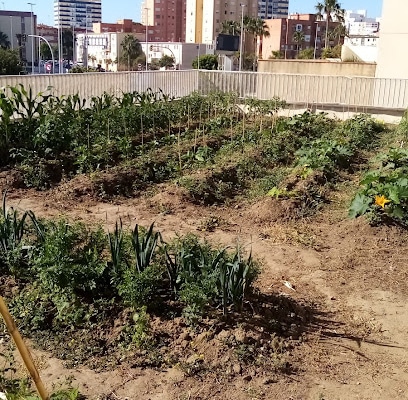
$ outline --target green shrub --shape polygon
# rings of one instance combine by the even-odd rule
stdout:
[[[404,225],[408,224],[408,148],[395,148],[385,154],[381,154],[378,158],[382,161],[382,165],[379,169],[370,171],[364,176],[360,183],[362,189],[357,193],[350,206],[349,213],[349,217],[356,217],[360,215],[367,215],[372,223],[390,222]]]
[[[333,173],[338,168],[342,169],[348,167],[353,153],[349,146],[342,144],[335,140],[329,139],[317,139],[294,153],[298,158],[297,165],[308,167],[312,169],[320,169],[326,173]]]

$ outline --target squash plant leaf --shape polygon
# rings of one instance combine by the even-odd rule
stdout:
[[[372,201],[372,198],[360,193],[358,193],[353,200],[350,206],[349,211],[349,217],[351,218],[355,218],[360,215],[362,215],[367,212],[369,208]]]

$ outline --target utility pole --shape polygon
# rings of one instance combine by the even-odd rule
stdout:
[[[145,69],[147,72],[148,68],[148,57],[149,51],[148,34],[148,27],[149,23],[148,18],[148,14],[149,8],[144,8],[146,12],[146,22],[145,20],[146,26],[146,30],[145,34],[146,38],[145,37],[146,45],[146,52]]]
[[[240,57],[239,68],[239,72],[241,72],[242,68],[243,49],[243,37],[244,33],[243,18],[243,10],[245,6],[244,4],[241,4],[241,25],[240,44]]]
[[[28,2],[27,4],[30,5],[31,9],[31,33],[32,37],[31,44],[31,74],[34,74],[34,52],[35,40],[34,33],[35,35],[34,27],[33,8],[33,6],[36,4]]]

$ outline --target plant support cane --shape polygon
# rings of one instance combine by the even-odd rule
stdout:
[[[24,363],[30,374],[35,383],[38,392],[42,400],[48,400],[49,398],[48,394],[42,382],[38,372],[34,364],[33,360],[29,351],[25,344],[5,303],[2,296],[0,296],[0,311],[2,315],[8,330],[12,337],[24,362]]]

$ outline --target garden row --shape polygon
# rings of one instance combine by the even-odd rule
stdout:
[[[176,100],[161,92],[125,93],[119,98],[106,93],[87,102],[77,96],[57,97],[45,93],[35,94],[21,86],[6,88],[0,94],[1,123],[0,140],[0,162],[4,168],[15,167],[21,172],[25,186],[43,189],[79,173],[93,173],[92,183],[98,196],[136,196],[154,184],[172,181],[185,188],[191,201],[202,204],[217,204],[240,198],[257,197],[267,194],[274,197],[291,199],[300,216],[310,214],[326,200],[326,184],[338,180],[343,171],[352,171],[361,161],[362,152],[375,147],[379,133],[385,131],[385,126],[366,115],[359,115],[344,122],[328,118],[326,114],[305,113],[291,117],[277,117],[276,112],[286,104],[278,98],[266,101],[251,99],[240,102],[234,93],[215,92],[208,96],[202,96],[196,93]],[[369,186],[353,201],[350,216],[365,214],[389,216],[400,221],[405,220],[405,183],[404,146],[383,157],[383,167],[362,182]],[[383,174],[392,176],[391,186],[375,187],[377,181],[384,182],[388,180]]]
[[[192,235],[177,238],[169,243],[164,242],[160,233],[154,231],[153,224],[147,231],[137,225],[130,231],[123,228],[122,222],[118,222],[114,231],[107,234],[100,227],[92,229],[79,222],[71,223],[66,220],[48,221],[39,221],[31,211],[19,216],[16,210],[6,207],[4,199],[0,227],[0,275],[12,277],[15,282],[15,295],[10,296],[10,308],[23,330],[31,333],[37,330],[61,330],[71,327],[78,328],[106,318],[112,311],[130,307],[134,310],[147,309],[153,313],[168,308],[165,304],[175,303],[189,323],[194,323],[206,312],[220,308],[224,317],[230,312],[241,312],[246,294],[252,290],[252,285],[258,273],[258,267],[250,255],[245,259],[242,248],[238,245],[232,248],[216,249]]]

